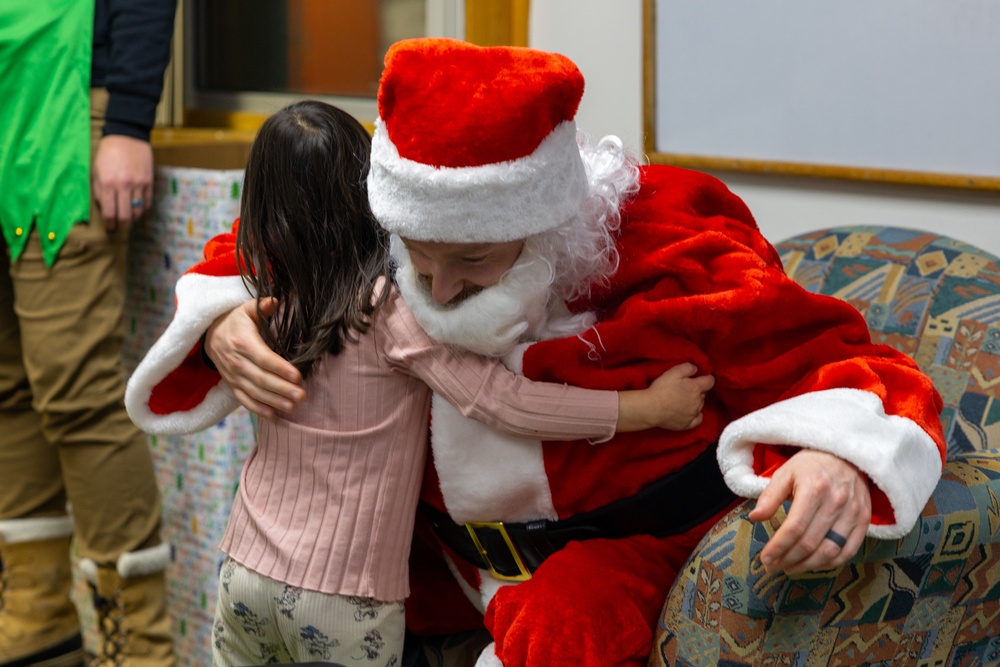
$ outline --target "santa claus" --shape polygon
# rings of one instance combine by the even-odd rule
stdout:
[[[583,91],[583,75],[566,57],[529,49],[475,46],[451,40],[421,39],[397,43],[388,53],[380,91],[368,186],[373,212],[391,233],[400,291],[422,326],[438,340],[499,357],[529,378],[603,389],[640,388],[677,363],[690,362],[717,379],[696,429],[622,434],[600,447],[505,438],[436,399],[432,407],[431,460],[424,483],[421,517],[438,556],[479,613],[465,616],[421,561],[413,568],[408,620],[415,631],[444,633],[485,624],[494,641],[479,655],[478,666],[639,665],[648,661],[656,618],[675,573],[711,524],[740,496],[759,498],[751,519],[768,519],[790,498],[787,517],[761,555],[767,568],[793,572],[837,566],[855,554],[865,536],[898,538],[912,526],[940,475],[945,451],[938,416],[941,403],[930,381],[904,354],[871,343],[863,317],[846,303],[806,292],[784,274],[779,259],[742,202],[712,176],[665,166],[635,166],[612,137],[592,147],[581,141],[573,119]],[[300,395],[296,370],[262,346],[249,319],[256,309],[236,306],[243,296],[201,289],[182,298],[208,303],[189,319],[193,339],[213,323],[205,348],[223,375],[206,369],[189,347],[131,381],[130,408],[142,425],[209,423],[234,406],[233,394],[254,410],[288,409]],[[171,403],[169,387],[197,375],[208,390]],[[205,281],[231,280],[232,266]]]

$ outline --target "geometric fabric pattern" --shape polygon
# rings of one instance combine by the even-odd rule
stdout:
[[[769,522],[753,523],[747,517],[752,500],[737,506],[706,535],[675,581],[660,617],[649,666],[751,666],[916,665],[923,666],[1000,665],[1000,401],[1000,259],[959,241],[921,231],[882,227],[839,227],[802,235],[776,245],[788,274],[810,291],[845,299],[865,315],[874,340],[894,347],[912,356],[941,392],[945,405],[942,416],[950,449],[943,476],[911,533],[896,541],[868,538],[853,560],[838,569],[792,576],[766,574],[758,554],[784,517],[781,512]]]
[[[742,503],[719,522],[703,540],[675,581],[660,619],[650,666],[851,665],[1000,665],[1000,449],[983,452],[958,454],[946,464],[942,480],[912,532],[897,541],[868,539],[852,561],[838,569],[795,576],[769,575],[760,564],[759,553],[784,516],[781,512],[771,522],[755,523],[746,518],[752,503]]]
[[[975,247],[937,234],[898,228],[857,226],[833,228],[801,235],[776,245],[787,273],[809,291],[837,297],[851,303],[865,316],[874,342],[887,344],[911,356],[936,385],[945,403],[942,418],[950,453],[989,449],[988,442],[1000,444],[1000,259]]]

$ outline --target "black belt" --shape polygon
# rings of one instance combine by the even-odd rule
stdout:
[[[595,538],[620,538],[643,534],[659,537],[682,533],[706,520],[732,503],[737,498],[726,485],[716,459],[716,445],[714,444],[682,469],[647,486],[629,498],[618,500],[599,508],[557,521],[543,519],[524,523],[476,522],[456,524],[447,514],[421,501],[421,509],[443,544],[469,563],[489,571],[497,579],[519,581],[528,579],[545,558],[566,546],[569,542]]]

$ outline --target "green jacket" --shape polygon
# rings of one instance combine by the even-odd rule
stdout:
[[[94,0],[1,0],[0,5],[0,175],[0,225],[13,262],[22,252],[33,224],[37,227],[46,264],[51,267],[72,225],[89,218],[90,204],[90,87]]]

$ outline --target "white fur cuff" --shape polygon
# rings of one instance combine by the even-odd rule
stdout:
[[[16,519],[0,520],[0,541],[9,544],[17,544],[38,541],[44,541],[71,536],[74,528],[71,518],[67,516],[58,516],[56,517],[39,517]]]
[[[227,386],[221,383],[212,388],[201,403],[188,411],[157,414],[150,411],[149,402],[153,389],[179,367],[207,329],[216,318],[253,297],[239,276],[209,276],[193,272],[180,277],[176,287],[177,312],[163,335],[155,342],[129,379],[126,390],[125,403],[130,418],[144,431],[151,434],[180,434],[191,433],[208,428],[219,422],[239,405]]]
[[[736,493],[745,497],[758,497],[770,480],[756,475],[753,464],[753,449],[759,445],[787,445],[829,452],[849,461],[865,474],[887,495],[895,515],[895,525],[870,525],[868,535],[885,539],[902,537],[911,529],[939,480],[942,466],[939,450],[929,435],[910,419],[885,413],[881,400],[870,392],[853,389],[831,389],[797,396],[749,414],[731,423],[722,433],[718,450],[719,463],[728,485]]]
[[[125,580],[132,578],[144,576],[164,571],[171,561],[171,550],[168,544],[163,543],[157,546],[123,554],[118,558],[115,568],[119,576]],[[80,570],[86,580],[93,584],[97,585],[97,576],[98,564],[90,558],[81,558],[80,563]]]

